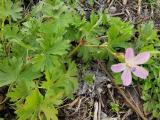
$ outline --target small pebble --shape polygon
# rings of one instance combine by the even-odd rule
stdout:
[[[117,10],[117,8],[113,6],[111,6],[108,11],[110,14],[114,14]]]
[[[109,88],[112,88],[112,85],[110,84],[108,84],[107,87],[107,88],[111,89]]]
[[[102,88],[97,88],[98,92],[100,93],[104,90]]]

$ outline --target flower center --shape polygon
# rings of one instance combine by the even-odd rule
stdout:
[[[135,66],[133,62],[126,62],[126,65],[131,68],[134,66]]]
[[[129,67],[132,72],[135,72],[136,70],[136,68],[134,62],[128,61],[130,62],[126,62],[126,66]]]

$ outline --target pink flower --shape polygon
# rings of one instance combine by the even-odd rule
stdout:
[[[142,79],[146,79],[148,75],[149,74],[147,70],[140,66],[138,66],[145,63],[149,60],[150,56],[150,53],[148,52],[144,52],[140,53],[136,56],[135,57],[134,52],[132,48],[128,48],[127,50],[126,48],[125,57],[125,63],[121,63],[117,64],[111,66],[111,70],[116,73],[121,72],[122,72],[121,78],[124,86],[128,86],[130,85],[132,81],[132,77],[131,73],[132,73],[136,76]]]

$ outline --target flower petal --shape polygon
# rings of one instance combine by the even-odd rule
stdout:
[[[125,54],[125,60],[126,62],[132,60],[134,57],[134,50],[131,48],[127,48]]]
[[[150,53],[148,52],[144,52],[139,54],[134,58],[134,63],[137,65],[143,64],[147,62],[148,61],[150,57]]]
[[[130,69],[126,68],[128,69],[125,69],[121,76],[122,81],[124,86],[129,86],[131,84],[132,80],[131,72]]]
[[[146,79],[148,75],[149,74],[147,70],[142,67],[138,66],[135,66],[135,67],[134,71],[132,71],[134,75],[142,79]]]
[[[120,64],[116,64],[111,66],[111,70],[114,72],[120,72],[124,70],[126,66],[125,63],[118,63]]]

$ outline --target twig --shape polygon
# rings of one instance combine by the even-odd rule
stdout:
[[[58,108],[58,109],[66,107],[72,107],[79,101],[80,97],[77,97],[75,100],[70,103],[62,105],[56,108]]]
[[[101,94],[102,90],[103,89],[98,88],[97,91],[98,91],[99,101],[100,102],[102,107],[104,108],[104,105]]]
[[[116,103],[116,101],[115,101],[113,96],[109,88],[108,87],[108,91],[110,95],[113,102]]]
[[[98,115],[98,102],[96,101],[94,105],[94,120],[99,120],[97,119]]]
[[[132,109],[133,110],[144,120],[148,120],[147,119],[142,112],[138,109],[137,110],[137,106],[136,108],[134,104],[132,104],[132,103],[129,99],[125,94],[123,90],[123,89],[116,85],[114,81],[115,81],[111,74],[107,71],[105,65],[101,62],[99,62],[99,66],[100,65],[102,69],[110,79],[112,81],[116,88],[126,101],[127,103]]]
[[[109,5],[108,9],[111,7],[114,2],[114,0],[111,0]]]
[[[142,110],[138,107],[140,106],[136,104],[136,102],[130,93],[127,91],[131,99],[139,111],[140,111]]]
[[[129,17],[129,20],[132,21],[132,17],[128,9],[125,9],[126,12]]]
[[[114,98],[109,88],[108,89],[109,93],[111,97],[112,101],[113,102],[117,104],[117,103]],[[120,115],[117,111],[116,113],[119,118],[120,116]]]
[[[100,120],[101,112],[101,102],[99,100],[98,107],[98,120]]]
[[[115,16],[119,16],[125,14],[124,12],[120,12],[120,13],[111,14],[110,16],[114,17]]]
[[[79,101],[80,97],[77,97],[75,100],[68,104],[70,108],[71,107],[72,107]]]
[[[132,114],[132,112],[130,108],[124,115],[123,114],[122,120],[125,120],[128,116]]]
[[[141,8],[142,0],[138,0],[138,7],[137,14],[140,15],[141,13]]]
[[[82,100],[86,97],[83,97],[79,99],[78,105],[75,111],[75,112],[74,112],[69,116],[73,116],[77,111],[78,112],[79,109],[81,105]]]

